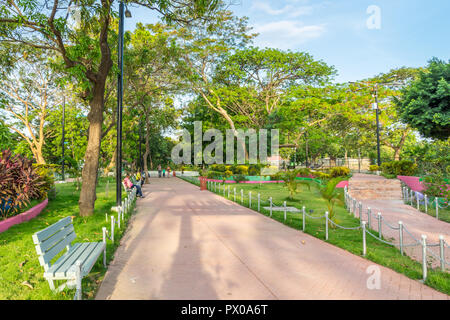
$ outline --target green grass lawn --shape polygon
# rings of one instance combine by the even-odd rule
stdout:
[[[234,200],[234,188],[236,188],[236,202],[241,204],[241,188],[244,192],[244,206],[249,207],[248,192],[252,191],[252,209],[257,211],[257,194],[260,193],[261,201],[261,213],[269,217],[270,212],[262,207],[270,207],[268,197],[272,197],[275,206],[282,206],[285,200],[287,205],[300,209],[305,205],[307,213],[313,216],[322,216],[327,211],[326,201],[320,197],[318,190],[312,184],[310,190],[300,184],[298,188],[300,192],[295,195],[294,200],[288,200],[288,192],[283,183],[267,183],[265,184],[230,184],[230,200]],[[405,255],[401,255],[398,249],[385,244],[367,235],[367,253],[365,258],[381,265],[388,267],[413,279],[422,280],[422,268],[421,264]],[[362,230],[345,230],[337,228],[329,228],[329,238],[328,242],[362,257]],[[450,274],[436,269],[429,269],[426,284],[431,287],[450,295]],[[287,218],[284,222],[284,211],[273,211],[272,218],[293,228],[302,230],[302,213],[287,213]],[[305,232],[317,238],[325,240],[325,219],[311,219],[307,217]],[[359,226],[359,221],[342,206],[337,205],[335,209],[338,224],[347,227],[355,227]],[[196,179],[184,179],[197,185]],[[223,196],[222,188],[217,190],[217,194]],[[374,235],[378,235],[377,231],[371,230]],[[343,189],[339,189],[341,193],[343,198]],[[228,190],[225,195],[228,199]],[[312,215],[309,210],[313,210]]]
[[[438,214],[438,219],[445,222],[450,223],[450,206],[446,208],[443,208],[439,207]],[[436,210],[435,206],[429,205],[428,204],[427,211],[426,215],[427,214],[433,217],[436,217]],[[420,205],[419,207],[421,212],[425,213],[425,205]],[[413,204],[413,208],[417,208],[417,204]],[[407,204],[410,205],[410,203]]]
[[[62,292],[56,294],[51,291],[47,282],[43,277],[44,269],[39,263],[32,239],[32,235],[63,218],[69,216],[73,216],[74,229],[77,236],[76,242],[95,242],[102,241],[102,226],[110,230],[110,221],[106,222],[105,213],[112,215],[110,208],[115,205],[115,184],[113,178],[109,178],[108,195],[105,194],[107,178],[100,178],[97,190],[97,200],[95,206],[95,214],[89,217],[79,217],[78,212],[79,191],[75,191],[75,183],[57,184],[57,198],[51,201],[41,214],[32,220],[14,226],[0,234],[0,300],[11,299],[41,299],[45,300],[52,299],[73,299],[76,290],[66,289]],[[93,299],[106,270],[102,262],[101,255],[88,277],[83,279],[83,299]],[[107,262],[111,260],[126,227],[130,215],[126,215],[121,230],[115,230],[115,244],[107,239]],[[56,281],[55,286],[61,285],[64,281]],[[123,194],[124,199],[127,194]]]

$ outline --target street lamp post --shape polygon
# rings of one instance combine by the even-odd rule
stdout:
[[[376,83],[374,88],[375,92],[374,94],[375,98],[375,102],[374,107],[376,114],[376,119],[377,131],[376,129],[377,137],[377,165],[380,166],[381,166],[380,147],[380,133],[379,116],[378,99],[378,86]]]
[[[305,166],[306,164],[306,168],[308,168],[308,139],[307,132],[305,132],[305,153],[306,161]]]
[[[139,157],[138,161],[139,171],[141,174],[143,170],[142,161],[141,142],[142,128],[142,123],[140,119],[139,124]]]
[[[65,166],[65,161],[64,157],[65,157],[64,153],[65,139],[65,96],[63,96],[63,103],[62,122],[62,181],[66,180],[65,179],[65,171],[64,164]]]
[[[121,207],[122,188],[121,184],[122,178],[122,126],[123,94],[123,60],[124,26],[124,17],[131,17],[130,12],[124,8],[125,6],[123,1],[120,1],[119,8],[119,23],[118,46],[118,65],[119,69],[117,89],[117,149],[116,172],[116,205]]]

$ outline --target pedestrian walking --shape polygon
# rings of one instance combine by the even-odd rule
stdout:
[[[162,169],[160,163],[157,168],[158,172],[158,175],[160,179],[161,177]]]

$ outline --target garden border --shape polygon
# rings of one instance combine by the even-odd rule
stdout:
[[[45,200],[35,206],[24,212],[15,216],[9,218],[0,222],[0,233],[1,233],[7,230],[11,227],[13,226],[32,219],[41,213],[43,209],[47,206],[48,202],[48,199],[45,199]]]

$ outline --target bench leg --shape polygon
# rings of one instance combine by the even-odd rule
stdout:
[[[51,290],[54,291],[55,291],[54,281],[50,279],[47,279],[48,282]]]
[[[103,262],[105,269],[106,267],[106,227],[104,227],[102,228],[103,234],[103,243],[105,247],[104,246],[103,258]]]
[[[81,263],[82,262],[78,261],[76,263],[76,300],[82,300],[82,284],[81,267]]]

